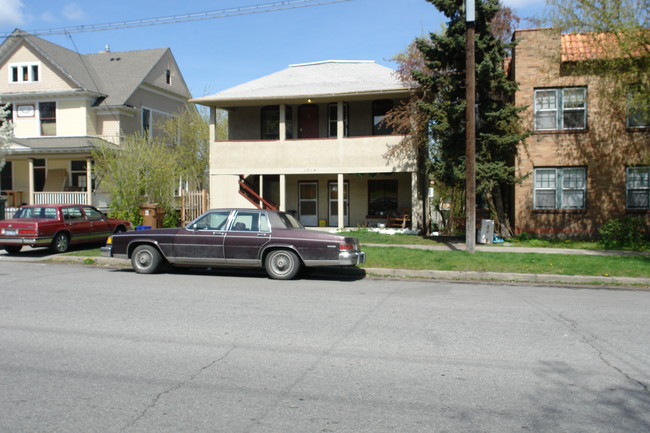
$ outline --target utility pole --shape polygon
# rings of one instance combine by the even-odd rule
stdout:
[[[466,251],[470,253],[475,253],[476,227],[476,187],[475,146],[475,126],[476,122],[475,115],[475,89],[476,85],[475,70],[475,0],[465,0],[466,26]]]

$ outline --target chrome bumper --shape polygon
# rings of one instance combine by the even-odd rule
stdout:
[[[19,237],[2,237],[0,240],[0,245],[6,245],[37,246],[46,246],[52,244],[52,237],[41,238]]]
[[[352,266],[360,264],[365,263],[366,259],[365,253],[361,251],[356,251],[350,252],[344,251],[339,254],[339,264],[343,266]]]
[[[106,257],[113,257],[112,251],[112,247],[110,246],[102,246],[104,247],[100,247],[100,250],[101,256]]]

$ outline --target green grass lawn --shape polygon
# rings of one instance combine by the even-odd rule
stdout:
[[[471,254],[464,251],[441,251],[419,250],[396,247],[380,247],[362,246],[362,250],[366,252],[367,261],[363,267],[389,268],[423,270],[480,271],[511,273],[552,274],[569,275],[646,277],[650,277],[650,257],[636,256],[623,257],[558,254],[491,252],[478,252]]]

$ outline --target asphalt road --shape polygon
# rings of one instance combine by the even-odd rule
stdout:
[[[253,432],[591,432],[650,432],[650,291],[645,291],[417,281],[375,280],[356,274],[318,274],[294,281],[272,281],[262,273],[187,272],[153,275],[80,265],[1,261],[0,266],[0,432]]]

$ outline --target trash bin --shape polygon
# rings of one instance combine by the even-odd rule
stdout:
[[[142,226],[149,226],[154,229],[158,228],[162,228],[163,224],[163,220],[165,213],[164,209],[159,206],[155,203],[149,203],[141,206],[140,209],[140,214],[143,218]]]
[[[5,218],[5,209],[6,201],[7,201],[4,197],[0,197],[0,220],[4,220]]]
[[[483,244],[491,244],[493,240],[494,234],[494,220],[483,219],[481,222],[481,226],[478,237],[477,242]]]

